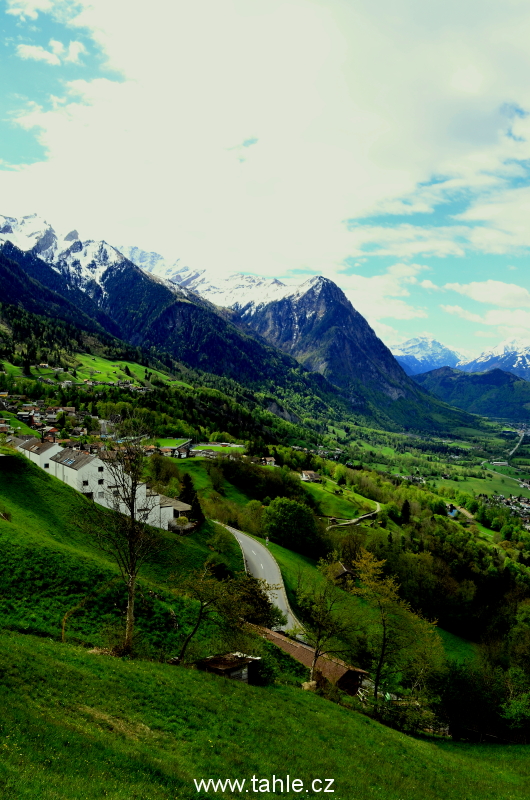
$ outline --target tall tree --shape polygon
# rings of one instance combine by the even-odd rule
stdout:
[[[430,622],[412,611],[410,605],[399,597],[399,585],[394,577],[385,577],[383,571],[384,560],[378,561],[372,553],[362,549],[359,557],[351,564],[358,577],[358,585],[350,585],[352,593],[364,599],[372,611],[372,620],[368,624],[368,635],[374,657],[374,700],[378,699],[380,688],[383,681],[388,683],[400,673],[408,673],[410,679],[417,689],[423,687],[430,670],[440,665],[443,655],[443,650],[434,622]]]
[[[145,560],[161,547],[161,539],[147,523],[155,505],[155,496],[150,493],[142,479],[144,468],[144,454],[142,441],[150,436],[145,419],[132,412],[116,423],[115,433],[117,441],[101,456],[105,461],[109,484],[106,490],[109,505],[117,512],[111,524],[103,529],[96,526],[94,535],[102,550],[109,554],[117,564],[127,590],[127,608],[123,652],[129,652],[132,647],[135,619],[134,615],[138,574]]]
[[[314,680],[314,675],[318,660],[321,656],[330,655],[346,657],[351,651],[351,640],[360,627],[360,619],[356,617],[346,593],[336,585],[325,575],[324,579],[300,580],[296,593],[296,599],[304,624],[304,639],[315,649],[310,671],[310,681]]]
[[[296,501],[283,497],[276,497],[265,510],[263,516],[263,528],[271,540],[300,553],[315,555],[318,545],[318,532],[315,518],[308,507]]]

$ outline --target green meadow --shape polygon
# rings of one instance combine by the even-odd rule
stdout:
[[[197,792],[194,779],[245,779],[252,796],[251,776],[267,779],[289,776],[304,781],[305,797],[318,797],[310,788],[314,778],[333,778],[334,797],[343,800],[445,800],[526,799],[530,791],[530,749],[520,746],[457,744],[441,737],[414,738],[380,725],[352,707],[343,707],[299,688],[296,679],[259,688],[166,663],[175,641],[175,616],[180,633],[189,629],[191,605],[172,592],[173,578],[191,573],[213,554],[207,542],[216,528],[211,522],[187,538],[163,533],[165,549],[148,560],[142,573],[137,618],[139,632],[137,658],[118,658],[102,653],[123,623],[123,590],[114,564],[95,545],[90,529],[94,507],[88,500],[6,448],[0,460],[0,658],[0,797],[4,800],[187,800],[193,798],[241,798],[241,791]],[[320,579],[315,562],[271,543],[291,597],[300,571],[308,578]],[[475,657],[474,644],[440,630],[447,653],[461,661]],[[212,491],[203,462],[182,459],[177,466],[190,473],[197,489]],[[238,571],[243,565],[236,542],[223,556],[227,570]],[[202,655],[221,646],[207,629],[197,644]],[[60,641],[61,620],[71,609],[65,644]],[[105,527],[111,513],[97,508],[97,524]],[[283,796],[266,790],[258,793],[265,798]],[[88,596],[86,606],[74,610]]]
[[[503,800],[526,800],[530,791],[530,753],[527,747],[463,745],[440,739],[413,738],[384,727],[369,718],[291,686],[254,687],[187,669],[145,661],[117,659],[21,633],[0,632],[0,693],[3,711],[0,720],[0,790],[3,800],[167,800],[200,798],[241,798],[241,792],[197,792],[193,779],[245,778],[252,797],[250,778],[297,777],[308,789],[315,778],[331,778],[336,800],[484,800],[497,797]],[[269,798],[283,795],[266,791],[259,796]],[[304,797],[318,797],[317,793],[303,791]]]

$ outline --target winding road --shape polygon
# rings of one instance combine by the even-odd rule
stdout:
[[[376,509],[357,518],[345,521],[346,522],[337,523],[327,526],[326,530],[336,527],[341,527],[353,525],[358,524],[361,520],[366,519],[374,518],[381,511],[381,506],[379,502],[375,501],[376,503]]]
[[[267,583],[278,587],[269,593],[270,600],[287,616],[286,630],[301,626],[290,608],[285,589],[280,569],[276,561],[266,546],[262,544],[255,539],[239,530],[223,523],[217,522],[236,537],[242,550],[247,571],[255,577],[264,579]]]

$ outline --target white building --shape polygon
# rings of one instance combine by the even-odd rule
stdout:
[[[40,439],[34,438],[19,445],[18,449],[35,464],[44,469],[50,470],[50,459],[63,450],[59,444],[46,441],[42,443]]]
[[[115,476],[103,460],[84,451],[61,447],[57,444],[48,442],[42,443],[36,438],[20,444],[17,449],[32,461],[55,477],[100,505],[127,514],[128,510],[120,498],[120,493],[115,484]],[[147,484],[139,484],[136,495],[136,510],[138,519],[152,526],[168,530],[170,521],[174,519],[175,515],[173,506],[168,504],[157,494],[148,489]]]

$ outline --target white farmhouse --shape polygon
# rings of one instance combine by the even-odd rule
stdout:
[[[18,445],[18,450],[32,461],[55,477],[100,505],[126,514],[128,510],[121,500],[111,471],[103,460],[84,451],[61,447],[55,443],[42,443],[37,439],[31,439]],[[173,506],[165,503],[166,499],[148,489],[147,484],[140,484],[137,489],[136,502],[138,518],[152,526],[168,530],[170,521],[176,516]]]

